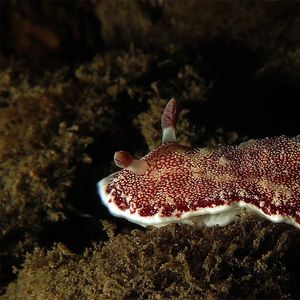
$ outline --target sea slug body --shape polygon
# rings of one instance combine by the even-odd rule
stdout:
[[[108,208],[113,215],[125,218],[132,222],[145,226],[151,225],[160,226],[176,222],[191,224],[204,224],[208,226],[225,225],[234,220],[238,211],[243,207],[273,222],[283,222],[291,224],[300,229],[300,136],[290,138],[283,136],[248,141],[236,146],[219,146],[212,148],[195,149],[180,145],[176,141],[175,131],[177,110],[176,102],[173,98],[167,105],[162,116],[162,126],[163,132],[162,145],[158,147],[139,160],[124,151],[117,151],[114,158],[116,165],[123,169],[101,180],[98,184],[98,191],[102,201]]]

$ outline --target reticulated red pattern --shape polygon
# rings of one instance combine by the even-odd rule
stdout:
[[[300,225],[300,136],[293,138],[283,136],[249,141],[237,146],[221,146],[214,148],[188,149],[176,144],[165,144],[155,149],[145,156],[149,167],[145,175],[138,176],[127,170],[123,170],[117,173],[113,181],[107,188],[107,192],[113,194],[112,201],[122,210],[129,210],[133,213],[148,217],[158,214],[162,217],[175,216],[179,218],[185,212],[227,205],[242,201],[254,206],[267,215],[273,216],[277,215],[291,217]]]

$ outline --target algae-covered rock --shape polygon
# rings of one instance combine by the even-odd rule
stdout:
[[[37,80],[21,68],[10,68],[1,73],[1,91],[4,104],[0,111],[1,116],[0,129],[1,138],[0,149],[1,164],[0,168],[1,180],[1,254],[5,262],[4,267],[8,273],[7,277],[11,276],[11,266],[22,262],[22,255],[38,244],[50,244],[56,241],[63,241],[78,249],[102,239],[101,226],[97,220],[103,213],[95,192],[96,182],[109,172],[113,151],[122,145],[130,151],[140,153],[148,151],[142,136],[148,141],[151,135],[146,131],[139,132],[139,127],[136,121],[137,116],[149,106],[151,115],[152,104],[157,102],[159,95],[168,93],[176,94],[177,88],[169,84],[158,84],[150,80],[142,81],[164,60],[174,54],[166,51],[163,57],[146,54],[142,51],[132,47],[127,51],[119,51],[97,57],[90,63],[79,66],[72,72],[63,69],[52,74],[48,73]],[[159,130],[152,142],[157,144],[160,140],[159,118],[145,117],[143,123],[144,128],[150,128],[150,124]],[[186,120],[180,117],[179,126],[182,140],[193,136],[191,127]],[[182,64],[175,69],[173,63],[159,71],[168,75],[170,81],[175,80],[182,69]],[[189,84],[189,80],[183,76],[183,84]],[[191,133],[183,133],[188,127]],[[159,105],[156,109],[156,117],[159,112]],[[165,104],[166,100],[160,100],[160,104]],[[126,136],[132,136],[130,142]]]
[[[130,235],[121,234],[114,237],[104,244],[100,244],[80,255],[76,255],[60,244],[49,250],[36,248],[33,253],[27,256],[24,267],[20,272],[18,282],[10,285],[4,299],[30,299],[34,298],[45,299],[234,299],[255,299],[270,298],[293,299],[300,296],[292,274],[294,268],[299,267],[299,254],[295,252],[292,258],[291,253],[297,249],[300,241],[300,235],[297,230],[285,225],[275,225],[245,214],[240,220],[226,227],[198,228],[189,226],[171,225],[162,228],[145,231],[138,230],[132,231]]]

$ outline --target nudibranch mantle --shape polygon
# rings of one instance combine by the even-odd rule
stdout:
[[[103,202],[112,214],[143,226],[153,225],[157,227],[176,222],[190,224],[204,224],[208,226],[218,225],[223,226],[233,221],[240,208],[245,208],[273,222],[283,222],[291,224],[300,229],[300,136],[290,138],[283,136],[248,141],[236,146],[219,146],[212,148],[195,149],[177,144],[175,135],[176,115],[176,103],[173,98],[167,105],[162,116],[163,144],[155,149],[139,160],[134,158],[128,153],[124,151],[115,152],[115,163],[123,169],[101,180],[98,184],[98,191]]]

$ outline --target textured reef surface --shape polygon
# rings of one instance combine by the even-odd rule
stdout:
[[[110,215],[97,196],[96,184],[100,179],[117,170],[111,161],[116,150],[125,149],[139,158],[160,144],[160,115],[168,99],[176,97],[180,107],[177,131],[178,141],[185,145],[207,146],[221,144],[233,145],[249,139],[279,135],[294,136],[300,133],[299,112],[296,107],[300,97],[299,3],[293,2],[210,2],[188,1],[171,3],[167,1],[131,1],[125,2],[103,1],[46,2],[16,2],[2,1],[0,5],[1,38],[0,36],[0,286],[1,299],[157,299],[300,299],[300,231],[291,226],[264,221],[244,212],[235,222],[225,227],[199,228],[186,225],[170,225],[157,229],[144,229]]]
[[[32,254],[27,255],[24,267],[20,272],[18,282],[10,285],[7,294],[8,300],[10,295],[16,295],[14,299],[34,298],[47,299],[132,299],[221,299],[228,298],[232,299],[267,298],[272,294],[272,298],[289,298],[289,290],[296,282],[291,281],[291,275],[286,268],[289,264],[293,264],[290,257],[297,248],[293,239],[297,238],[298,247],[300,242],[299,235],[295,230],[287,226],[278,226],[266,222],[258,221],[248,216],[244,216],[235,223],[221,228],[200,229],[193,226],[170,225],[159,229],[153,229],[145,232],[138,230],[134,230],[129,234],[119,234],[104,244],[99,244],[93,248],[86,249],[81,255],[72,253],[61,244],[57,244],[52,248],[47,250],[36,247]]]

